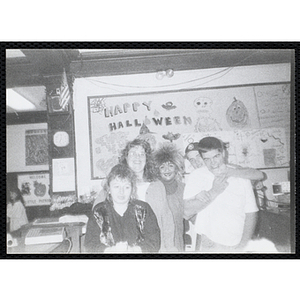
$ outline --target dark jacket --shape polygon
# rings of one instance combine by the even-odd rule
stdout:
[[[105,201],[97,204],[94,208],[88,222],[85,240],[85,248],[88,253],[101,253],[108,247],[116,245],[119,242],[127,242],[129,246],[140,246],[143,252],[158,252],[160,245],[160,230],[158,226],[156,216],[148,203],[138,200],[131,200],[128,205],[128,207],[123,216],[121,216],[114,210],[112,201],[106,200]]]

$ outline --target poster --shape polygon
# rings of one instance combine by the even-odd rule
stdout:
[[[59,159],[53,159],[52,162],[52,166],[53,184],[52,189],[53,187],[53,192],[64,192],[75,191],[75,175],[74,158],[63,158]]]
[[[261,128],[281,127],[284,128],[289,129],[290,125],[290,109],[291,101],[290,88],[290,84],[283,84],[279,85],[274,85],[258,86],[254,87],[255,96],[257,103],[259,120]]]
[[[48,164],[48,140],[47,129],[34,129],[30,130],[26,130],[25,133],[25,149],[26,153],[25,164],[27,166],[40,165],[44,165]]]
[[[18,174],[18,186],[24,198],[25,206],[29,206],[50,205],[51,201],[49,191],[49,173],[30,173],[26,174]]]
[[[177,145],[183,153],[188,141],[187,133],[192,135],[192,139],[211,134],[227,139],[231,146],[228,150],[228,160],[233,163],[238,163],[244,166],[258,167],[262,168],[287,166],[289,162],[288,155],[289,144],[285,137],[288,136],[290,104],[290,86],[284,83],[271,85],[226,87],[220,88],[173,91],[153,93],[119,95],[109,96],[88,96],[88,100],[92,179],[104,178],[108,173],[113,165],[117,163],[121,151],[128,141],[138,137],[142,137],[149,141],[154,150],[163,143],[169,141]],[[278,135],[279,140],[270,138],[267,143],[259,142],[258,132],[260,130],[269,129],[262,134]],[[247,132],[244,134],[233,136],[232,132]],[[271,129],[274,128],[284,128],[285,136],[281,129]],[[282,146],[278,141],[284,141]]]
[[[244,131],[235,131],[237,164],[245,167],[260,168],[285,167],[289,167],[289,156],[287,142],[284,128],[265,128],[267,129]]]
[[[148,141],[154,150],[165,142],[173,142],[183,152],[182,136],[186,133],[200,133],[227,131],[237,128],[251,129],[252,124],[258,124],[256,104],[252,87],[234,87],[218,89],[200,89],[138,94],[130,94],[114,96],[88,96],[90,138],[92,179],[104,178],[108,173],[113,165],[117,163],[121,151],[125,146],[127,142],[137,137],[142,137]],[[238,115],[232,113],[235,107],[243,108]]]
[[[59,192],[70,192],[75,191],[75,173],[74,160],[73,156],[68,158],[64,158],[54,159],[52,161],[53,188],[52,186],[53,190],[54,193]]]

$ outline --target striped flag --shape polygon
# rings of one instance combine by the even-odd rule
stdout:
[[[63,69],[62,79],[61,80],[60,95],[60,99],[59,103],[62,109],[65,109],[70,100],[70,93],[68,84],[66,74],[65,69]]]

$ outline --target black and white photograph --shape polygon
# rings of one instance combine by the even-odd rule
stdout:
[[[266,255],[291,258],[295,252],[295,50],[290,43],[267,43],[263,45],[252,43],[212,43],[182,43],[166,45],[157,43],[113,43],[108,47],[102,44],[72,43],[66,48],[58,43],[52,47],[47,43],[16,43],[5,49],[6,61],[6,157],[7,176],[6,197],[6,257],[14,258],[32,256],[87,258],[181,258],[246,257]]]

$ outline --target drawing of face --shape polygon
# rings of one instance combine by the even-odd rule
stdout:
[[[132,190],[132,186],[129,180],[127,179],[122,179],[117,177],[112,180],[111,181],[109,185],[109,190],[113,203],[118,204],[125,204],[129,202]]]
[[[229,107],[226,114],[227,116],[227,120],[230,126],[235,127],[242,127],[245,125],[246,125],[248,118],[248,114],[247,109],[243,103],[243,102],[235,99]]]
[[[194,105],[196,108],[197,112],[207,112],[211,110],[212,100],[208,98],[196,98],[198,99],[194,100]]]
[[[169,161],[164,163],[159,167],[159,169],[160,175],[162,179],[162,180],[167,181],[172,181],[175,177],[177,172],[176,171],[176,165]]]

